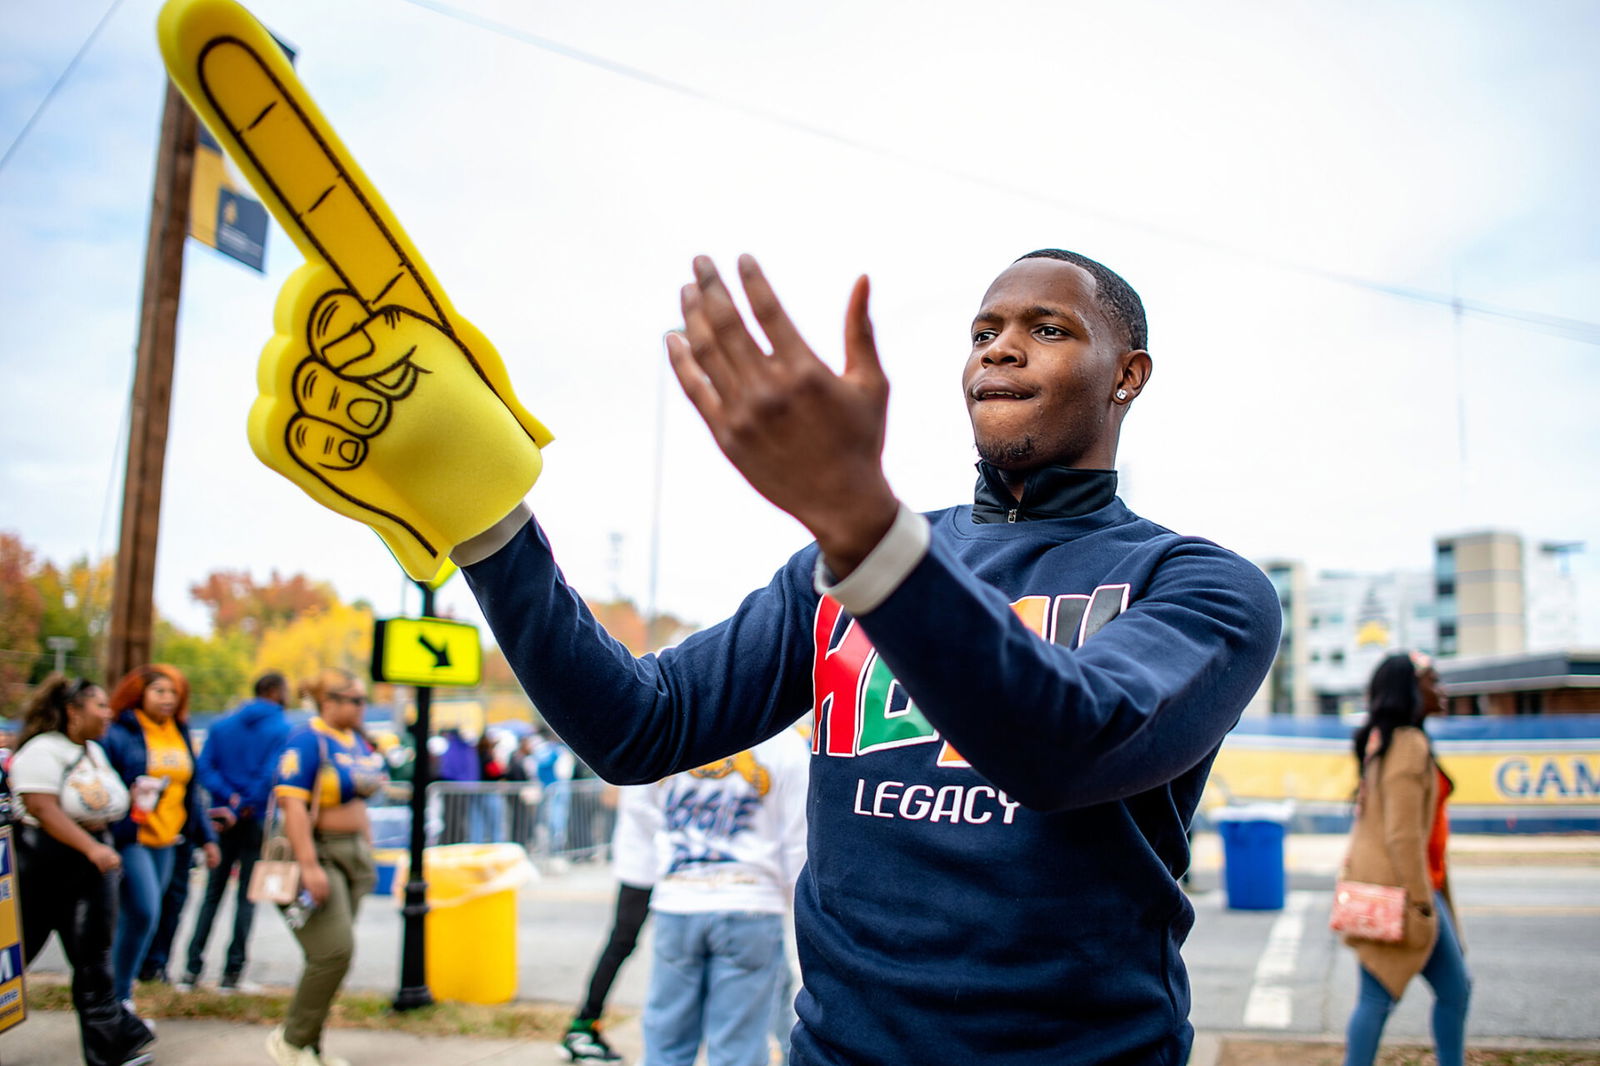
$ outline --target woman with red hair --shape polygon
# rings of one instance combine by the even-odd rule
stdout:
[[[108,702],[116,716],[106,733],[103,746],[112,765],[129,789],[131,800],[129,815],[113,825],[113,836],[123,864],[118,923],[112,950],[115,996],[131,1002],[133,980],[156,931],[163,896],[174,871],[175,846],[181,837],[203,844],[208,865],[215,866],[220,858],[213,830],[201,807],[200,791],[193,781],[195,760],[187,722],[189,686],[182,673],[169,665],[147,665],[131,671],[115,687]]]

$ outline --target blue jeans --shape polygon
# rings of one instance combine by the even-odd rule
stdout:
[[[124,864],[119,895],[119,915],[112,948],[114,979],[113,992],[118,1001],[131,997],[133,981],[157,930],[164,895],[173,870],[175,847],[153,848],[135,843],[118,848]]]
[[[798,1020],[794,1005],[795,999],[794,976],[786,957],[780,969],[774,1013],[772,1032],[779,1046],[781,1066],[789,1066],[791,1037],[792,1031]]]
[[[1439,919],[1439,932],[1434,948],[1421,973],[1433,989],[1435,1000],[1431,1021],[1438,1066],[1462,1066],[1464,1059],[1465,1030],[1471,983],[1449,909],[1440,894],[1435,893],[1435,911]],[[1384,1027],[1395,1002],[1383,985],[1365,969],[1361,967],[1358,999],[1348,1024],[1345,1066],[1371,1066],[1376,1056]]]
[[[553,854],[565,851],[571,798],[569,784],[564,781],[558,781],[545,786],[541,815],[547,831],[547,845],[549,853]]]
[[[787,963],[783,948],[783,915],[737,912],[677,914],[655,912],[654,963],[642,1025],[648,1066],[692,1066],[703,1038],[709,1066],[764,1066],[768,1061],[768,1036],[772,1028],[778,982]]]
[[[468,805],[467,818],[467,840],[476,843],[501,842],[505,837],[504,824],[504,798],[498,793],[473,794],[467,798]]]
[[[245,968],[247,947],[255,915],[255,905],[248,897],[249,882],[262,845],[263,831],[262,823],[252,815],[244,817],[219,834],[220,863],[210,871],[202,905],[187,950],[186,975],[198,976],[202,972],[205,952],[234,867],[238,868],[233,929],[222,973],[225,981],[238,979]]]
[[[155,931],[137,973],[137,979],[141,981],[155,980],[165,982],[169,980],[167,969],[173,941],[189,897],[190,877],[197,846],[181,836],[172,849],[172,872],[168,878]]]

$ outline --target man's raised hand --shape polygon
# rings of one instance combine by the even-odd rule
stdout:
[[[853,286],[845,318],[843,371],[835,374],[809,347],[794,326],[753,257],[739,257],[740,278],[753,314],[773,349],[768,354],[753,336],[709,257],[694,259],[695,280],[681,291],[685,330],[667,335],[668,354],[680,384],[729,460],[763,496],[804,524],[818,542],[831,569],[841,577],[853,570],[892,525],[898,505],[881,468],[889,388],[877,355],[868,308],[869,282],[863,275]]]

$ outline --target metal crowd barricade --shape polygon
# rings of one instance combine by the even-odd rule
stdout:
[[[427,818],[430,844],[517,842],[533,857],[577,861],[607,859],[616,812],[615,788],[603,781],[591,778],[542,786],[535,782],[469,782],[435,781],[428,786]]]

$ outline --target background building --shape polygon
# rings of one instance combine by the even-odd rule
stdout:
[[[1246,715],[1336,716],[1358,714],[1364,709],[1364,690],[1373,670],[1386,654],[1402,648],[1438,655],[1454,714],[1596,713],[1600,689],[1583,668],[1566,669],[1589,658],[1569,650],[1578,642],[1578,593],[1568,560],[1583,544],[1551,541],[1527,546],[1518,533],[1489,530],[1440,536],[1434,541],[1434,569],[1377,572],[1323,571],[1311,575],[1299,561],[1276,559],[1259,563],[1277,589],[1284,622],[1279,654]],[[1550,674],[1552,688],[1540,689],[1543,665],[1555,663],[1559,656],[1562,668]],[[1536,694],[1558,689],[1578,690],[1562,696]],[[1455,665],[1474,667],[1457,676]]]
[[[1419,570],[1376,573],[1322,572],[1308,590],[1308,673],[1315,713],[1329,715],[1360,711],[1362,694],[1374,668],[1392,649],[1403,648],[1435,653],[1438,649],[1432,574]]]
[[[1525,573],[1522,538],[1516,533],[1485,531],[1438,537],[1435,542],[1435,597],[1438,619],[1438,651],[1441,656],[1470,656],[1519,653],[1526,650],[1526,618]]]

